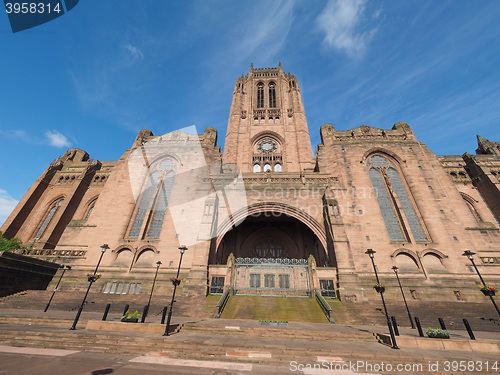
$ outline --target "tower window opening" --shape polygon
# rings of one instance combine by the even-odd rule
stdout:
[[[275,108],[276,106],[276,92],[275,83],[273,82],[272,81],[269,85],[269,107],[271,108]]]
[[[264,85],[261,81],[257,86],[257,108],[263,108],[264,106]]]

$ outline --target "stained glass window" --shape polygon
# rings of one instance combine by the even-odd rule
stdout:
[[[392,241],[410,241],[409,233],[410,229],[415,241],[427,241],[427,240],[413,205],[401,178],[394,164],[382,156],[376,155],[369,159],[367,166],[372,184],[375,189],[378,202],[389,236]]]
[[[128,237],[135,238],[140,236],[145,220],[150,218],[143,233],[147,233],[146,237],[153,238],[159,238],[168,204],[175,180],[175,163],[170,159],[165,159],[152,168],[154,172],[150,174],[146,187],[143,194],[130,232]]]
[[[42,224],[37,232],[35,236],[35,239],[39,239],[45,230],[47,226],[51,220],[58,207],[62,206],[63,202],[64,204],[64,199],[62,199],[56,203],[50,210]]]
[[[159,238],[164,219],[167,210],[168,202],[171,194],[175,179],[175,173],[172,171],[168,173],[164,180],[163,185],[160,190],[158,199],[147,237]]]
[[[391,168],[387,172],[394,190],[396,194],[399,199],[401,206],[406,216],[406,218],[414,237],[416,241],[426,241],[426,238],[423,232],[418,219],[401,180],[399,175],[397,171]]]
[[[157,171],[150,175],[148,183],[145,190],[131,230],[129,236],[134,238],[139,236],[146,214],[150,207],[152,199],[158,183],[159,178],[159,174]]]
[[[398,219],[397,219],[384,182],[381,173],[374,169],[370,169],[369,173],[373,186],[375,189],[377,198],[381,211],[390,239],[394,241],[405,241],[403,234],[400,227]]]

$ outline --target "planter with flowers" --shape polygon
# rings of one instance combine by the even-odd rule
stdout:
[[[378,283],[373,286],[373,288],[379,293],[381,293],[385,292],[385,286],[383,284],[379,283]]]
[[[121,322],[136,323],[138,322],[138,311],[134,311],[136,312],[132,315],[131,316],[128,309],[125,313],[125,315],[121,318]]]
[[[426,332],[428,337],[433,338],[449,339],[450,338],[450,334],[447,330],[437,329],[428,328],[427,332]]]
[[[181,282],[181,279],[179,278],[170,278],[171,281],[174,286],[179,286]]]
[[[97,281],[100,277],[100,275],[98,274],[90,274],[90,273],[86,275],[89,282],[93,282]]]
[[[489,286],[484,286],[479,290],[486,296],[494,296],[497,291],[498,290],[493,287]]]

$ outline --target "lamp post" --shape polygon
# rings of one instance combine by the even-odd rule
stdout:
[[[469,250],[465,251],[464,252],[462,255],[467,257],[472,263],[484,287],[485,286],[486,288],[486,285],[474,261],[473,256],[475,253]],[[498,314],[500,315],[500,311],[494,300],[492,295],[490,294],[489,296]]]
[[[168,315],[166,328],[165,332],[163,336],[169,336],[169,331],[172,313],[173,303],[176,301],[174,300],[177,286],[180,284],[179,277],[182,259],[184,252],[189,249],[184,245],[179,246],[180,254],[181,254],[178,268],[176,278],[172,281],[174,286],[174,289]]]
[[[415,329],[415,324],[414,326],[413,320],[411,316],[404,293],[399,277],[398,272],[398,268],[397,266],[393,266],[392,268],[394,271],[396,275],[399,286],[401,291],[406,308],[411,325],[411,329]]]
[[[66,270],[71,270],[71,266],[67,265],[65,269],[65,267],[62,263],[61,265],[60,263],[59,268],[63,269],[62,273],[52,294],[44,310],[45,313],[48,309],[60,283],[63,277]]]
[[[396,340],[391,322],[389,318],[384,298],[383,293],[385,292],[381,291],[380,292],[380,293],[384,309],[388,327],[392,342],[392,349],[399,349],[397,345]],[[375,251],[371,249],[367,249],[366,253],[364,254],[368,254],[372,262],[372,263],[376,278],[378,284],[380,284],[377,271],[374,260],[374,257]]]
[[[148,302],[145,313],[144,312],[143,316],[141,320],[141,323],[144,323],[149,311],[151,301],[154,288],[156,279],[158,274],[159,268],[162,263],[163,262],[159,261],[156,263],[157,267],[153,283]]]
[[[78,311],[72,326],[69,330],[75,330],[85,302],[93,282],[97,280],[93,277],[88,277],[89,283],[89,285],[87,291],[81,304]],[[106,251],[110,247],[106,244],[105,244],[101,246],[101,255],[98,262],[94,272],[93,275],[95,276],[97,273],[97,271],[103,256]]]

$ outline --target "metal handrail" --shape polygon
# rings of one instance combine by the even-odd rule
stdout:
[[[220,318],[221,315],[226,304],[229,299],[231,290],[233,288],[229,287],[226,287],[216,306],[217,307],[217,311],[214,316],[214,318]]]
[[[335,321],[332,314],[333,313],[333,309],[331,307],[321,294],[319,290],[315,288],[314,292],[315,292],[316,299],[318,303],[328,319],[330,323],[335,324]]]

